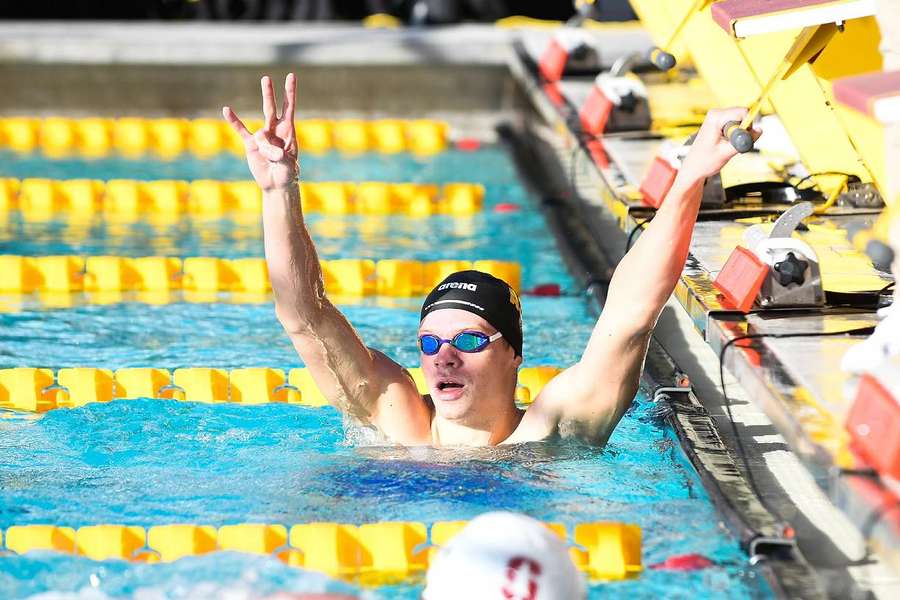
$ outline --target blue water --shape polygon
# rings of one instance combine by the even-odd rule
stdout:
[[[348,435],[336,410],[280,405],[212,405],[141,399],[53,411],[41,417],[3,412],[0,419],[0,529],[15,524],[44,523],[77,526],[109,522],[147,526],[179,522],[218,525],[243,522],[293,523],[325,520],[354,523],[389,520],[439,521],[471,518],[487,510],[509,509],[569,525],[584,521],[621,520],[643,527],[643,561],[648,566],[675,554],[702,553],[718,565],[692,574],[649,570],[633,581],[592,584],[590,598],[744,598],[771,597],[771,592],[727,532],[669,428],[655,417],[652,404],[641,394],[604,449],[568,440],[508,448],[461,450],[403,449],[366,446],[353,430]],[[133,302],[52,309],[31,298],[0,316],[0,367],[135,366],[295,367],[302,364],[279,327],[270,304],[176,302],[159,306]],[[324,256],[516,258],[524,264],[526,285],[553,281],[574,294],[574,287],[531,200],[517,182],[513,168],[500,150],[488,149],[473,154],[449,153],[421,163],[409,157],[303,158],[306,177],[321,179],[467,180],[488,185],[487,211],[462,225],[443,217],[413,224],[402,218],[383,219],[385,230],[374,242],[360,217],[335,220],[349,235],[328,237],[311,218],[312,233]],[[53,590],[70,598],[148,598],[257,598],[276,590],[348,590],[347,585],[264,558],[226,553],[187,559],[168,565],[143,565],[46,554],[0,557],[0,597],[18,598]],[[134,231],[101,222],[72,234],[65,224],[28,224],[14,218],[0,225],[1,252],[43,254],[59,252],[149,254],[159,237],[172,254],[261,255],[258,226],[218,221],[207,230],[181,224],[183,235],[154,231],[137,241]],[[572,295],[560,298],[523,298],[526,365],[568,365],[578,360],[595,321],[584,299]],[[418,302],[368,300],[342,308],[365,341],[408,367],[418,363],[414,340]],[[247,178],[241,161],[229,156],[208,162],[52,161],[41,173],[56,177],[93,176]],[[422,589],[415,583],[361,592],[364,598],[414,599]],[[40,165],[19,158],[0,163],[0,174],[24,177]],[[528,208],[513,216],[492,214],[491,203],[513,200]]]

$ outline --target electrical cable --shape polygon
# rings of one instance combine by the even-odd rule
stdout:
[[[653,217],[652,216],[641,220],[637,222],[630,232],[627,238],[625,249],[626,254],[631,248],[637,231],[644,229],[644,226],[651,221]]]
[[[724,377],[724,361],[726,352],[732,345],[744,340],[754,340],[768,338],[776,339],[793,338],[803,338],[860,335],[870,335],[874,330],[874,326],[863,327],[832,332],[797,332],[746,334],[732,338],[723,345],[719,354],[719,369],[720,381],[725,409],[730,422],[730,426],[750,487],[765,509],[780,521],[785,522],[784,518],[766,502],[761,494],[750,466],[742,440],[738,433],[736,424],[734,420],[731,405],[731,401],[727,394]]]

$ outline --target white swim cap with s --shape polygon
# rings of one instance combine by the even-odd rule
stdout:
[[[541,522],[524,515],[507,512],[491,512],[476,517],[440,550],[428,570],[426,588],[423,593],[423,600],[582,600],[586,597],[585,580],[571,560],[565,542]]]

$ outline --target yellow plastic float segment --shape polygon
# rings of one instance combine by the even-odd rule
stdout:
[[[28,178],[21,181],[19,193],[19,208],[25,213],[37,213],[52,216],[64,208],[63,197],[58,188],[57,181],[43,178]]]
[[[472,263],[468,261],[458,260],[438,260],[424,263],[424,273],[425,277],[424,284],[424,290],[430,290],[444,279],[451,274],[458,271],[467,270],[472,268]]]
[[[236,276],[231,268],[229,261],[213,257],[191,257],[183,259],[183,289],[190,291],[204,291],[211,292],[231,290],[233,285],[236,281]]]
[[[188,209],[190,213],[201,215],[221,215],[231,210],[230,198],[224,188],[222,182],[214,180],[196,180],[189,183],[188,200]]]
[[[223,182],[222,184],[229,204],[237,211],[261,215],[262,209],[262,192],[258,185],[253,181],[237,181],[233,182]]]
[[[61,292],[83,291],[83,280],[84,262],[83,258],[75,256],[43,256],[34,258],[34,263],[41,276],[40,291]]]
[[[367,122],[363,120],[351,119],[344,119],[333,122],[333,132],[334,145],[337,150],[341,152],[353,154],[363,153],[369,150],[370,146],[369,126]]]
[[[148,198],[141,183],[134,180],[124,179],[113,179],[106,182],[105,190],[104,211],[115,214],[136,216],[145,210],[148,204]]]
[[[424,548],[427,538],[427,529],[423,523],[411,522],[380,522],[358,526],[361,550],[360,559],[360,576],[363,581],[384,583],[402,580],[413,574],[423,571],[427,568],[428,553]]]
[[[354,193],[355,185],[342,182],[318,182],[305,185],[301,184],[301,199],[305,196],[310,205],[304,204],[304,210],[309,210],[329,215],[343,215],[356,213],[356,205]]]
[[[40,413],[56,408],[56,394],[46,389],[54,384],[54,377],[52,371],[48,369],[24,368],[0,369],[0,407]]]
[[[158,180],[141,183],[142,190],[147,200],[149,210],[159,213],[178,214],[184,212],[188,199],[189,187],[187,182],[178,180]]]
[[[139,282],[137,287],[141,291],[167,291],[181,288],[181,282],[179,276],[182,270],[182,260],[176,257],[168,257],[150,256],[132,259],[132,266],[137,274]]]
[[[255,524],[238,524],[219,527],[218,532],[218,544],[220,550],[244,552],[248,553],[269,555],[278,549],[284,547],[287,542],[287,529],[281,525]]]
[[[40,121],[38,127],[38,137],[41,148],[47,155],[62,155],[70,152],[74,149],[75,143],[75,133],[73,120],[68,118],[58,117],[49,117]]]
[[[373,147],[379,152],[391,154],[403,152],[407,149],[406,136],[403,121],[392,119],[383,119],[371,122],[370,127],[371,139]]]
[[[614,522],[602,522],[598,523],[585,523],[574,526],[574,542],[588,550],[584,567],[591,577],[614,580],[634,577],[642,571],[641,556],[641,530],[639,526]]]
[[[383,296],[400,297],[410,297],[422,294],[424,289],[425,268],[422,261],[397,259],[384,259],[376,262],[376,293]]]
[[[174,371],[173,381],[175,386],[184,390],[184,400],[188,401],[212,403],[219,402],[225,402],[229,400],[229,384],[228,373],[221,369],[196,367],[194,368],[181,368]]]
[[[521,293],[521,265],[517,262],[489,260],[480,260],[473,263],[472,268],[492,275],[506,282],[517,294]],[[517,304],[519,299],[510,299]]]
[[[518,384],[515,390],[515,402],[519,404],[526,405],[531,403],[532,399],[530,391],[527,387]]]
[[[285,384],[285,376],[283,370],[270,368],[238,368],[230,371],[229,378],[231,397],[231,401],[246,404],[262,404],[272,402],[282,402],[286,400],[285,391],[276,392],[276,388]]]
[[[448,128],[447,124],[439,121],[424,119],[426,120],[414,120],[406,124],[406,134],[409,150],[415,154],[424,155],[436,154],[445,150],[447,146],[448,138]]]
[[[57,373],[57,383],[65,389],[66,393],[58,394],[57,405],[63,408],[72,408],[95,402],[107,402],[113,399],[113,374],[110,369],[86,368],[61,368]]]
[[[398,204],[395,197],[392,184],[384,182],[364,182],[357,185],[355,191],[356,202],[358,209],[361,214],[373,215],[387,215],[396,213],[398,210]]]
[[[332,122],[327,120],[317,119],[309,119],[296,122],[295,127],[300,152],[308,152],[316,154],[324,153],[329,151],[333,148],[332,139]]]
[[[271,289],[268,273],[267,263],[264,258],[250,257],[252,258],[233,259],[229,261],[229,266],[235,279],[231,289],[238,292],[259,293],[268,293]]]
[[[21,152],[30,152],[35,148],[38,142],[37,129],[38,124],[35,119],[24,117],[10,117],[2,120],[2,131],[6,145],[15,150]]]
[[[217,531],[215,527],[186,524],[174,524],[149,527],[147,534],[147,545],[153,550],[159,553],[159,560],[166,562],[174,561],[183,557],[200,555],[214,552],[217,548]]]
[[[112,141],[113,147],[124,154],[132,155],[144,153],[151,147],[149,122],[145,119],[139,118],[126,117],[114,120],[112,126]]]
[[[168,370],[156,368],[120,368],[114,372],[114,397],[131,399],[140,398],[159,398],[161,389],[171,383],[172,377]]]
[[[337,259],[321,262],[326,292],[336,296],[347,296],[360,297],[374,294],[376,290],[375,267],[375,262],[367,259]]]
[[[75,215],[90,215],[100,209],[105,192],[105,185],[102,181],[86,179],[60,180],[57,185],[58,192],[66,209]]]
[[[529,391],[530,402],[536,399],[545,385],[563,370],[561,368],[548,366],[538,366],[536,367],[528,367],[520,369],[518,376],[519,385],[525,388]]]
[[[138,288],[141,282],[139,274],[133,267],[134,260],[130,258],[117,256],[90,256],[85,259],[85,268],[84,287],[85,291],[130,291]]]
[[[294,565],[333,576],[347,576],[354,575],[359,567],[361,548],[358,529],[352,525],[333,523],[309,523],[296,525],[291,528],[289,537],[290,545],[300,550],[295,556]]]
[[[33,550],[47,550],[73,554],[75,550],[75,537],[76,533],[73,528],[50,525],[26,525],[24,526],[11,526],[6,531],[6,548],[18,554],[24,554]]]
[[[187,127],[187,144],[190,151],[201,157],[208,157],[221,152],[226,146],[226,133],[225,127],[230,127],[222,119],[205,119],[201,118],[189,121]]]
[[[392,186],[393,192],[400,211],[412,217],[427,217],[436,213],[438,209],[437,202],[438,190],[438,186],[431,184],[403,183],[397,183]]]
[[[0,292],[32,293],[40,288],[42,280],[41,275],[37,268],[33,258],[15,255],[0,255],[0,272],[4,273],[0,280]]]
[[[96,525],[82,527],[77,530],[75,538],[76,546],[76,554],[85,556],[94,560],[120,559],[131,560],[136,556],[136,552],[145,546],[145,531],[143,527],[118,525]]]
[[[147,122],[150,135],[150,145],[152,150],[165,157],[172,157],[182,153],[186,148],[188,121],[184,119],[166,118],[162,119],[154,119]]]
[[[7,211],[14,210],[19,208],[19,198],[20,180],[13,178],[0,178],[0,211]]]
[[[109,153],[112,146],[112,120],[103,118],[85,118],[74,121],[75,138],[75,145],[81,153],[91,156],[101,156]]]
[[[429,389],[422,370],[420,367],[412,367],[407,369],[406,369],[416,386],[418,392],[424,395],[429,393]]]
[[[442,211],[447,214],[458,216],[470,216],[476,214],[482,210],[485,189],[483,185],[464,183],[450,183],[444,185],[442,189],[442,193],[440,202]]]
[[[288,383],[301,391],[299,403],[305,406],[318,407],[329,405],[328,401],[321,392],[309,372],[307,368],[295,368],[290,370],[288,377]]]

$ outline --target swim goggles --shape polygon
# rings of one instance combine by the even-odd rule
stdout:
[[[483,333],[475,331],[464,331],[456,334],[452,339],[443,339],[438,336],[431,334],[426,334],[419,336],[418,341],[419,347],[423,354],[430,356],[436,355],[444,343],[448,343],[458,350],[467,353],[475,353],[480,352],[486,348],[488,344],[502,337],[502,333],[498,332],[489,336]]]

